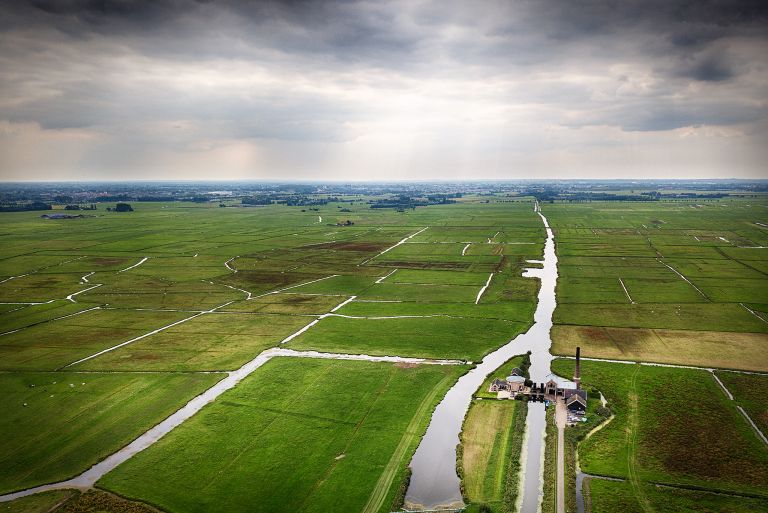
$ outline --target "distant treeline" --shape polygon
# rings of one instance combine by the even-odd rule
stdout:
[[[717,199],[730,196],[726,193],[660,193],[655,191],[649,192],[642,192],[639,194],[621,194],[602,192],[581,192],[550,190],[525,190],[521,194],[535,197],[538,201],[560,201],[575,202],[608,201],[647,202],[676,199]]]
[[[85,205],[71,204],[67,204],[64,209],[67,210],[97,210],[97,208],[96,204]]]
[[[29,211],[52,210],[52,205],[47,203],[41,202],[31,202],[27,203],[8,203],[0,205],[0,212],[14,212]]]
[[[416,207],[443,204],[452,204],[457,202],[454,198],[461,198],[463,193],[453,193],[451,194],[434,194],[426,196],[426,199],[413,197],[404,195],[401,195],[396,198],[391,198],[369,201],[370,207],[374,209],[387,208],[394,208],[398,210],[415,209]]]
[[[331,202],[337,202],[342,201],[337,196],[332,196],[321,198],[312,198],[306,195],[300,194],[269,194],[267,195],[261,195],[242,198],[241,203],[245,205],[259,205],[282,204],[289,206],[304,206],[325,205]]]

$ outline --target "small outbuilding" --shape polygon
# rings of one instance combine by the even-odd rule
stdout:
[[[568,411],[574,413],[583,414],[586,410],[587,405],[586,399],[579,394],[575,393],[570,395],[565,401]]]
[[[499,379],[494,379],[491,384],[489,388],[489,392],[509,391],[510,387],[509,383],[505,380]]]

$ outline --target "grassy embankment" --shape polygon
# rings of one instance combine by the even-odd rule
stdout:
[[[519,356],[513,358],[504,364],[485,381],[478,390],[468,412],[463,425],[457,463],[462,481],[463,494],[468,505],[468,511],[481,511],[482,507],[494,512],[514,512],[519,487],[520,455],[522,447],[527,407],[526,402],[506,400],[495,400],[495,394],[487,392],[489,385],[494,378],[507,376],[513,368],[520,367],[526,371],[525,357]]]

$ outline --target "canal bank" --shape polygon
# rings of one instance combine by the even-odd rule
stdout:
[[[463,504],[459,478],[456,471],[456,453],[461,427],[474,393],[487,377],[513,356],[531,351],[530,379],[536,382],[544,382],[550,373],[550,365],[553,357],[550,353],[552,317],[556,305],[555,290],[557,279],[557,260],[553,233],[537,202],[534,207],[543,222],[547,234],[542,268],[528,268],[522,276],[539,279],[541,283],[534,318],[534,323],[529,330],[487,356],[473,369],[459,379],[436,408],[426,433],[415,453],[411,463],[412,475],[405,499],[406,508],[422,510],[459,507]],[[534,513],[538,510],[542,495],[543,454],[545,430],[545,404],[531,402],[529,406],[526,421],[526,434],[523,455],[521,485],[521,512]]]

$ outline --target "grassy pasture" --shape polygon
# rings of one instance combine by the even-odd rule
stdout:
[[[765,200],[752,199],[694,204],[687,202],[655,202],[651,203],[599,202],[576,204],[544,204],[543,208],[555,232],[559,260],[558,303],[553,322],[566,326],[555,330],[555,348],[561,354],[570,354],[576,341],[595,353],[611,358],[647,358],[657,361],[748,368],[765,368],[754,354],[764,342],[768,327],[766,320],[749,312],[740,302],[759,312],[764,311],[760,305],[768,303],[768,251],[754,247],[768,245],[768,230],[758,230],[753,220],[765,217]],[[582,330],[572,326],[595,327],[599,340],[590,340]],[[730,332],[756,334],[751,336],[729,335]],[[633,328],[637,331],[621,331],[608,328]],[[670,333],[670,330],[687,330],[692,333]],[[722,359],[715,353],[723,351]]]
[[[327,352],[381,355],[397,355],[430,358],[464,359],[477,362],[487,353],[509,341],[528,326],[521,323],[491,319],[434,317],[426,318],[360,319],[330,317],[323,320],[287,344],[289,348],[303,350],[315,350]]]
[[[664,363],[672,363],[695,366],[768,372],[768,360],[764,357],[768,334],[679,330],[619,328],[582,326],[559,325],[552,328],[553,354],[573,356],[576,347],[580,346],[585,356],[597,358]]]
[[[318,315],[326,313],[345,300],[347,296],[325,295],[310,295],[298,293],[286,292],[287,293],[271,294],[247,301],[238,302],[221,309],[221,311],[281,314],[306,315]]]
[[[2,328],[4,332],[23,328],[37,324],[47,322],[92,308],[94,305],[86,305],[74,303],[67,301],[57,301],[51,303],[36,305],[1,305],[6,307],[2,315]]]
[[[177,371],[204,370],[234,370],[253,358],[263,350],[276,345],[284,338],[310,322],[311,317],[274,314],[268,315],[228,313],[216,313],[203,315],[78,365],[77,369],[121,371],[132,370]]]
[[[499,319],[527,323],[531,322],[535,305],[529,301],[515,301],[487,303],[482,300],[480,304],[456,303],[404,302],[369,302],[356,300],[345,305],[336,313],[353,316],[391,316],[414,315],[437,315]]]
[[[515,443],[515,438],[522,439],[523,433],[515,430],[519,425],[515,421],[516,416],[525,414],[526,408],[524,403],[516,401],[475,400],[472,404],[465,420],[461,436],[462,444],[463,483],[465,496],[473,503],[483,503],[492,507],[494,511],[502,511],[507,482],[507,470],[512,460],[519,459],[519,453],[511,453],[512,446],[519,449],[520,440]]]
[[[0,337],[0,369],[5,370],[54,370],[102,350],[179,320],[189,315],[176,312],[153,312],[137,311],[127,312],[112,310],[96,310],[49,323],[36,325],[26,329]]]
[[[12,439],[13,443],[0,445],[0,492],[7,492],[72,477],[123,446],[182,406],[188,400],[220,379],[223,375],[207,374],[177,374],[173,375],[137,374],[87,374],[66,372],[52,373],[20,373],[0,373],[0,387],[3,393],[3,414],[0,418],[0,432],[6,440]]]
[[[768,500],[757,498],[721,494],[704,491],[675,488],[668,488],[647,484],[639,485],[643,495],[646,499],[645,506],[636,499],[635,490],[628,482],[620,482],[592,479],[588,481],[589,493],[589,501],[592,513],[610,513],[618,511],[629,513],[645,513],[649,507],[654,511],[660,513],[749,513],[768,511]]]
[[[0,511],[7,513],[50,513],[54,511],[60,511],[59,505],[79,493],[75,490],[55,490],[36,494],[9,502],[0,505]]]
[[[768,436],[768,404],[765,399],[768,395],[768,376],[764,375],[751,375],[728,372],[716,372],[719,378],[733,395],[737,404],[741,405],[762,432]]]
[[[387,364],[304,359],[276,358],[163,439],[104,477],[98,484],[126,497],[140,498],[170,511],[302,511],[387,511],[409,459],[439,398],[465,369],[453,366],[421,366],[410,368]]]
[[[584,361],[582,365],[582,381],[586,387],[595,387],[603,393],[616,417],[610,424],[579,445],[579,456],[582,469],[587,473],[631,479],[639,501],[644,501],[640,483],[656,483],[696,487],[727,492],[754,494],[768,499],[768,455],[762,442],[725,395],[708,371]],[[572,375],[574,362],[570,360],[555,360],[552,367],[559,375]]]
[[[768,333],[768,324],[754,316],[737,303],[651,303],[647,304],[559,304],[553,316],[555,324],[593,326],[689,330],[723,332],[743,332]]]

